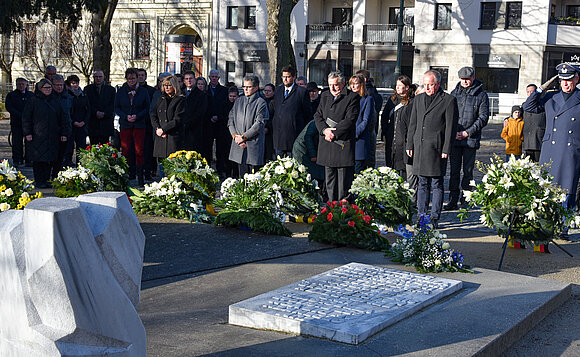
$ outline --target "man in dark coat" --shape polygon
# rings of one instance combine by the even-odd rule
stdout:
[[[6,109],[10,115],[10,124],[12,136],[12,158],[13,164],[16,168],[24,163],[24,146],[23,144],[24,138],[22,126],[22,114],[27,100],[33,96],[34,94],[27,89],[28,81],[23,78],[16,78],[16,89],[13,91],[7,94],[5,102]]]
[[[532,161],[539,162],[540,155],[543,135],[544,136],[546,124],[546,117],[544,111],[536,113],[524,111],[523,116],[524,124],[523,131],[524,139],[522,148],[525,152],[526,156],[529,156]],[[537,91],[537,86],[534,84],[529,84],[526,88],[526,93],[528,97]]]
[[[329,201],[335,201],[346,199],[352,182],[354,178],[355,152],[356,130],[356,123],[360,108],[360,96],[356,93],[347,90],[345,86],[345,78],[341,72],[331,72],[328,76],[329,91],[322,92],[320,104],[314,118],[318,132],[323,138],[319,141],[317,163],[325,167],[325,180]]]
[[[443,186],[443,179],[446,169],[446,161],[451,151],[457,130],[458,116],[457,100],[454,96],[444,93],[440,86],[441,74],[434,70],[430,70],[424,73],[423,82],[425,92],[415,97],[411,113],[407,144],[407,154],[413,158],[413,171],[418,177],[417,207],[419,216],[425,216],[430,194],[429,184],[433,189],[433,198],[430,218],[433,226],[437,229],[442,207],[444,191]]]
[[[226,165],[228,158],[230,149],[231,139],[227,125],[228,125],[229,113],[225,110],[228,100],[228,89],[219,83],[220,75],[216,69],[211,69],[209,76],[210,82],[208,88],[208,106],[203,128],[204,138],[202,154],[211,166],[213,155],[213,147],[214,139],[216,142],[216,168],[217,172],[222,178],[226,176]]]
[[[186,98],[185,103],[185,107],[183,145],[186,150],[192,150],[201,153],[202,147],[202,143],[204,139],[203,130],[203,121],[206,115],[208,98],[206,93],[202,92],[196,85],[196,78],[193,71],[186,71],[184,74],[184,81],[185,87],[184,94]]]
[[[91,110],[88,128],[88,132],[91,145],[108,143],[111,137],[114,133],[114,114],[115,88],[105,83],[104,72],[96,68],[93,73],[94,83],[86,86],[84,91],[89,101]]]
[[[295,84],[296,72],[293,67],[287,66],[282,69],[282,84],[277,87],[274,98],[274,115],[272,119],[273,139],[275,154],[281,156],[291,156],[293,145],[296,138],[300,133],[304,127],[312,118],[310,99],[308,92],[305,88]]]
[[[459,113],[459,119],[455,139],[450,158],[451,169],[449,183],[449,201],[445,208],[447,210],[453,210],[457,209],[459,200],[463,201],[460,190],[460,182],[462,191],[470,190],[470,183],[473,179],[473,170],[475,165],[476,151],[479,149],[482,129],[487,125],[489,118],[489,102],[487,93],[483,90],[483,83],[475,78],[475,70],[471,67],[464,67],[459,70],[458,77],[459,75],[460,81],[450,95],[456,97]],[[463,178],[460,180],[461,170],[463,167]]]
[[[562,63],[556,67],[560,81],[561,90],[552,96],[548,95],[541,97],[541,93],[535,92],[530,95],[524,104],[524,111],[535,113],[545,111],[546,119],[546,129],[541,149],[540,164],[545,164],[551,161],[550,172],[555,182],[568,191],[568,194],[564,205],[572,210],[575,206],[575,198],[580,172],[580,91],[576,87],[579,81],[580,68],[567,63]]]

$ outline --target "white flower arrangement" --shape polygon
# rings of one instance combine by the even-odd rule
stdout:
[[[55,195],[58,197],[75,197],[82,194],[99,191],[103,191],[103,184],[100,178],[98,177],[89,169],[80,165],[77,167],[67,167],[66,169],[59,172],[56,178],[52,183],[55,189]]]

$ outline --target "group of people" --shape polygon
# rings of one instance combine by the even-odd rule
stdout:
[[[157,87],[148,86],[146,70],[129,68],[125,73],[126,82],[116,90],[105,82],[103,71],[94,70],[94,82],[81,90],[78,76],[70,76],[65,80],[49,65],[43,79],[37,82],[34,93],[29,92],[27,80],[18,77],[15,90],[6,97],[6,106],[11,115],[13,158],[15,166],[32,160],[36,182],[41,188],[64,165],[72,165],[73,149],[85,147],[88,137],[91,144],[107,143],[114,134],[113,121],[115,114],[119,117],[121,151],[130,163],[130,176],[136,176],[139,185],[156,173],[160,160],[181,149],[199,151],[211,164],[215,155],[215,167],[221,178],[243,176],[279,156],[293,157],[304,165],[323,187],[323,196],[332,201],[350,198],[348,192],[355,174],[375,165],[376,139],[379,122],[385,146],[386,164],[394,169],[416,189],[416,200],[419,216],[427,215],[432,191],[430,218],[434,226],[438,226],[444,199],[443,181],[450,160],[449,200],[444,209],[454,211],[463,200],[462,191],[469,191],[482,131],[489,119],[489,101],[482,82],[476,79],[474,67],[462,67],[457,74],[460,80],[449,95],[440,88],[441,74],[434,70],[425,71],[421,85],[414,85],[405,74],[397,78],[395,92],[385,103],[374,87],[368,71],[362,69],[348,79],[339,71],[328,74],[328,89],[321,91],[317,84],[297,75],[295,69],[289,66],[282,69],[280,85],[266,84],[260,89],[259,78],[251,74],[243,78],[243,97],[234,84],[221,85],[219,71],[209,71],[209,82],[189,71],[181,75],[159,74]],[[557,67],[558,75],[540,87],[528,85],[528,97],[522,108],[514,106],[512,116],[506,120],[502,134],[507,143],[506,154],[521,155],[523,151],[534,160],[543,163],[553,161],[551,171],[556,181],[575,196],[580,168],[580,161],[577,157],[576,117],[580,118],[577,85],[579,68],[566,63]],[[557,94],[545,91],[559,76],[562,88]],[[26,141],[26,156],[23,149],[22,141]]]

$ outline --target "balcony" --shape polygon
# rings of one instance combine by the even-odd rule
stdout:
[[[580,38],[580,26],[576,25],[568,24],[558,24],[550,23],[548,26],[548,33],[547,44],[553,45],[568,46],[578,46],[578,38]]]
[[[398,28],[396,24],[368,24],[364,26],[363,41],[366,43],[389,43],[396,44],[398,40]],[[405,44],[412,44],[414,40],[414,26],[410,25],[404,25],[403,30],[402,42]]]
[[[351,43],[353,40],[353,25],[344,25],[322,24],[313,24],[311,25],[307,25],[307,41],[310,43]]]

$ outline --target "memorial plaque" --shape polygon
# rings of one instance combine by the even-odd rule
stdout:
[[[314,336],[351,344],[358,344],[377,332],[452,293],[462,288],[462,282],[453,280],[357,263],[351,263],[321,274],[229,306],[229,323],[234,325]]]

